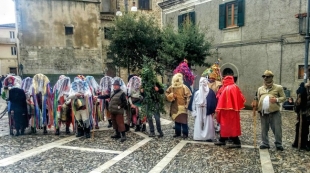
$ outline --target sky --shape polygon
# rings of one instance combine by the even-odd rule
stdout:
[[[0,0],[0,24],[15,23],[15,17],[14,4],[13,0]]]

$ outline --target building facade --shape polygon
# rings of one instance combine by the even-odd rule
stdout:
[[[187,1],[177,0],[168,0],[159,4],[162,9],[162,19],[164,27],[171,23],[176,29],[187,17],[194,22],[206,35],[206,39],[212,40],[212,45],[213,57],[207,57],[206,61],[212,64],[219,58],[222,74],[233,74],[238,85],[239,85],[246,97],[247,105],[250,104],[258,87],[263,84],[262,74],[267,69],[273,71],[275,83],[280,84],[289,90],[285,93],[295,96],[295,92],[301,82],[303,82],[303,71],[305,48],[305,40],[300,27],[305,18],[306,6],[307,0],[261,0],[257,1],[247,0],[191,0]],[[196,68],[196,72],[198,78],[205,68]]]
[[[19,63],[23,65],[23,73],[26,75],[41,73],[48,75],[71,74],[81,74],[102,75],[103,64],[102,55],[102,50],[100,26],[100,0],[42,0],[38,1],[34,0],[15,0],[16,15],[18,38],[17,43],[18,47]]]
[[[15,23],[11,23],[13,24],[1,24],[0,27],[0,75],[5,75],[9,73],[12,73],[17,74],[17,64],[18,66],[17,59],[17,55],[16,38]]]

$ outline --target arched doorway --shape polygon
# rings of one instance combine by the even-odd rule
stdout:
[[[230,68],[224,68],[223,72],[221,73],[223,73],[223,77],[227,76],[228,75],[235,77],[234,78],[234,82],[237,83],[238,76],[234,74],[234,71]]]

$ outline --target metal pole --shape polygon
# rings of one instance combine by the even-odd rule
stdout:
[[[306,23],[306,29],[305,44],[305,59],[304,64],[305,62],[304,69],[304,83],[307,83],[308,75],[308,62],[309,46],[309,38],[310,40],[309,33],[309,22],[310,6],[310,0],[308,0],[307,12]]]

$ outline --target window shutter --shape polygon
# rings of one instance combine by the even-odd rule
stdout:
[[[195,12],[189,12],[189,15],[191,23],[194,25],[196,24],[195,19]]]
[[[240,26],[244,26],[244,22],[245,8],[244,1],[246,0],[239,0],[237,1],[238,5],[238,24],[236,25]]]
[[[219,29],[221,29],[221,30],[225,28],[226,26],[226,5],[224,4],[220,4],[219,7]]]
[[[138,0],[138,9],[143,9],[143,4],[144,6],[143,1],[143,0]]]
[[[178,18],[178,25],[179,29],[182,28],[183,24],[183,15],[179,15]]]

